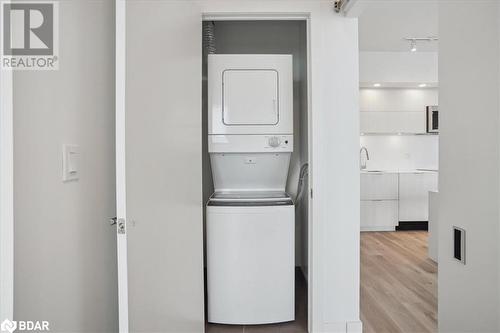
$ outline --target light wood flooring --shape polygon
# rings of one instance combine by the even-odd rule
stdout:
[[[437,265],[427,257],[427,231],[399,231],[397,232],[365,232],[361,234],[361,318],[365,333],[386,333],[397,332],[412,333],[437,332]]]

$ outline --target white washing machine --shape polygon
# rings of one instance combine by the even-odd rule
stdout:
[[[259,324],[294,321],[294,282],[295,278],[294,247],[294,206],[292,200],[285,190],[291,154],[293,150],[293,90],[292,55],[208,55],[209,88],[208,143],[215,191],[207,205],[207,259],[208,321],[213,323],[234,324]]]

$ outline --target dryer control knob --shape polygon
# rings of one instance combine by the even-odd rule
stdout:
[[[273,147],[274,148],[279,147],[281,143],[281,141],[279,137],[273,136],[275,137],[270,137],[268,141],[269,146]]]

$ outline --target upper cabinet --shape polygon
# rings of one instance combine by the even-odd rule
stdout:
[[[433,105],[438,105],[438,89],[370,89],[360,89],[360,132],[367,134],[427,134],[426,124],[427,120],[426,113],[426,106]]]
[[[371,112],[360,112],[360,133],[367,133],[386,134],[397,133],[422,134],[426,133],[426,112],[407,112],[403,111],[395,112],[387,112],[373,111]]]

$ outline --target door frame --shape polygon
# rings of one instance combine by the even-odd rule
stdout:
[[[313,250],[313,234],[310,227],[312,223],[313,211],[311,192],[312,155],[313,149],[312,144],[312,123],[311,84],[311,13],[297,13],[293,12],[285,13],[266,13],[244,12],[232,13],[202,12],[202,21],[242,21],[246,20],[259,21],[265,21],[294,20],[306,22],[306,48],[307,60],[306,64],[307,70],[307,93],[308,145],[309,181],[307,182],[308,186],[306,190],[309,197],[308,214],[308,260],[307,273],[308,279],[307,283],[308,293],[308,332],[312,332],[314,326],[312,321],[316,318],[313,314],[314,309],[319,308],[313,304],[318,301],[314,296],[317,291],[316,285],[311,277],[316,275],[312,273],[314,268],[311,254]]]
[[[13,190],[13,74],[11,70],[1,70],[0,75],[0,181],[0,283],[0,317],[0,322],[7,318],[13,320],[13,293],[14,283],[13,279],[14,271],[14,241]]]
[[[115,0],[115,106],[115,133],[116,179],[116,189],[117,253],[118,306],[119,318],[119,333],[129,333],[128,301],[128,269],[127,256],[126,209],[126,151],[125,147],[126,137],[126,123],[125,119],[126,115],[126,0]],[[123,227],[123,233],[120,232],[119,225]]]

